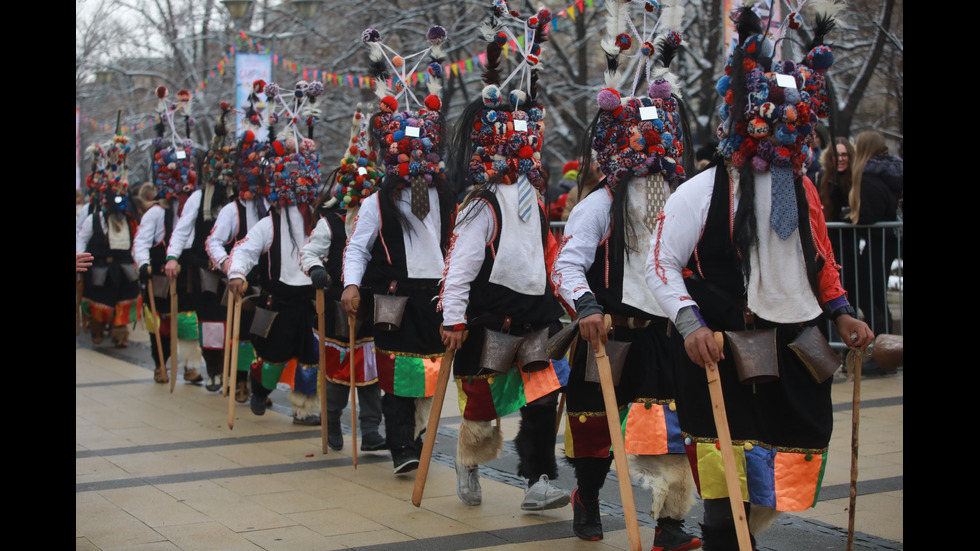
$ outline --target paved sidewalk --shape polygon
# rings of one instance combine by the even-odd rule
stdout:
[[[262,417],[253,416],[246,404],[236,405],[235,428],[227,429],[227,399],[179,380],[172,395],[168,386],[153,383],[145,332],[134,332],[130,349],[116,350],[105,344],[94,348],[86,335],[76,338],[76,549],[216,550],[395,549],[435,551],[471,549],[518,550],[587,550],[628,549],[627,535],[619,511],[617,486],[612,474],[602,491],[605,537],[601,542],[584,542],[571,535],[571,507],[539,513],[519,511],[523,491],[515,475],[513,446],[509,442],[501,458],[482,467],[483,506],[466,507],[457,499],[452,459],[459,413],[454,392],[449,392],[421,509],[410,504],[415,473],[395,477],[388,454],[359,452],[358,469],[352,467],[349,432],[342,452],[320,453],[320,430],[292,425],[282,392],[272,395],[277,404]],[[898,374],[865,378],[862,385],[861,446],[856,549],[903,549],[903,371]],[[839,378],[833,389],[836,425],[819,505],[804,514],[784,515],[759,540],[760,550],[845,549],[850,457],[851,384]],[[649,492],[634,486],[644,549],[653,543],[653,523],[648,515]],[[517,429],[517,414],[501,420],[506,439],[512,439]],[[569,490],[575,483],[570,470],[563,466],[557,484]],[[700,505],[687,518],[688,528],[697,533]],[[562,454],[560,439],[555,453]]]

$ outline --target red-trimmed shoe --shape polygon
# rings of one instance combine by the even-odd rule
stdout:
[[[572,493],[571,498],[573,506],[573,531],[578,538],[588,541],[598,541],[603,538],[598,499],[590,500],[583,500],[580,495],[578,487]]]
[[[702,544],[701,540],[694,536],[687,534],[683,529],[685,521],[666,517],[657,520],[654,541],[651,551],[687,551],[701,548]]]

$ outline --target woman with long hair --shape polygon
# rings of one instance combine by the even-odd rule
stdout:
[[[848,139],[843,137],[837,137],[835,141],[835,148],[824,148],[820,159],[823,169],[819,182],[819,189],[826,222],[837,222],[846,221],[847,210],[843,210],[849,207],[849,193],[851,189],[853,180],[852,175],[853,161],[855,154],[854,147]]]
[[[877,131],[865,131],[858,135],[854,160],[853,181],[849,195],[851,211],[847,218],[853,223],[862,226],[897,220],[898,201],[903,191],[903,159],[888,155],[884,137]],[[893,262],[898,257],[898,241],[894,232],[888,229],[858,228],[858,239],[866,242],[858,256],[858,283],[857,303],[875,333],[886,333],[891,331],[892,316],[887,304],[887,278]]]

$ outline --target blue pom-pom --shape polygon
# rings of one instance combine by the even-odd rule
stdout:
[[[719,95],[723,97],[725,96],[730,88],[730,77],[727,75],[723,75],[718,81],[716,85],[716,89]]]

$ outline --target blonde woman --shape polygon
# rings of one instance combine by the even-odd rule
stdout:
[[[848,217],[852,223],[864,226],[881,222],[897,221],[897,206],[903,191],[903,159],[888,155],[883,135],[875,131],[865,131],[857,136],[852,185],[849,195],[851,211]],[[874,333],[888,333],[891,328],[891,315],[886,301],[887,277],[892,263],[898,255],[898,244],[896,234],[888,229],[863,228],[858,230],[859,238],[865,240],[866,244],[858,258],[859,279],[857,302]]]

